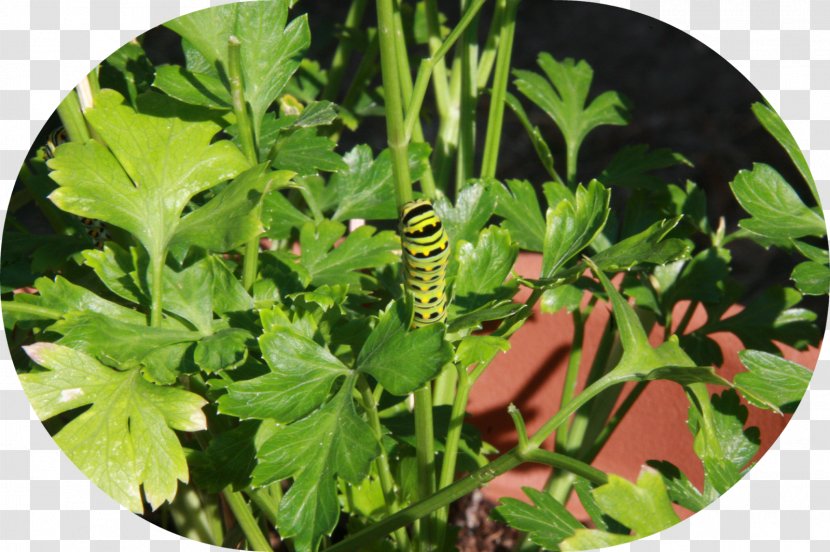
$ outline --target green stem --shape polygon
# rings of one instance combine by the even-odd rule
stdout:
[[[412,98],[414,90],[403,26],[399,5],[395,4],[394,21],[396,57],[400,81],[402,106],[408,105]],[[413,125],[410,131],[411,135],[406,131],[406,122],[404,121],[404,130],[405,142],[424,143],[424,137],[419,115],[415,112]],[[421,178],[421,186],[425,194],[431,198],[436,198],[436,189],[431,167],[428,163]],[[402,112],[404,116],[407,114]]]
[[[45,307],[21,302],[9,301],[2,301],[2,311],[5,313],[15,313],[32,315],[53,320],[58,320],[62,318],[64,314],[63,312]]]
[[[527,453],[525,457],[527,461],[546,465],[565,470],[577,476],[582,477],[595,484],[600,485],[606,484],[608,480],[607,474],[597,469],[586,463],[565,455],[541,449],[536,449]]]
[[[163,271],[166,253],[162,251],[150,255],[151,271],[151,316],[150,325],[153,327],[160,327],[162,320],[162,300],[163,278]]]
[[[248,505],[240,493],[233,492],[230,486],[224,489],[222,493],[250,545],[257,551],[266,552],[270,552],[272,548],[268,540],[259,527]]]
[[[493,69],[497,55],[498,42],[504,14],[505,2],[500,0],[496,4],[487,37],[481,54],[479,59],[477,81],[477,88],[481,93],[486,87]]]
[[[626,397],[620,406],[604,427],[591,446],[588,453],[584,459],[588,462],[592,462],[596,457],[609,439],[613,434],[619,424],[624,418],[628,412],[638,399],[649,383],[648,381],[643,381],[637,383],[630,393]]]
[[[57,111],[62,123],[68,134],[71,141],[76,141],[80,143],[86,143],[90,138],[90,134],[78,98],[77,92],[73,89],[67,95],[58,106]]]
[[[353,50],[353,43],[349,34],[359,28],[362,21],[368,4],[368,0],[353,0],[351,4],[343,26],[344,34],[339,41],[328,72],[326,84],[321,94],[322,99],[334,101],[345,73],[349,66],[348,62]]]
[[[278,509],[270,493],[265,489],[251,489],[246,492],[247,495],[273,526],[277,526],[277,519]]]
[[[255,133],[249,116],[243,88],[241,65],[241,43],[237,37],[231,36],[228,40],[228,68],[233,110],[236,118],[241,146],[243,152],[251,165],[255,165],[258,158],[255,143]],[[256,278],[259,249],[259,235],[246,242],[243,264],[243,286],[246,290],[250,290]]]
[[[584,338],[585,318],[581,310],[577,309],[573,312],[574,334],[563,388],[560,408],[566,405],[573,397],[576,389],[582,355],[582,351]],[[565,450],[568,442],[568,425],[566,424],[557,432],[556,439],[556,450]]]
[[[507,90],[516,23],[516,16],[519,0],[499,0],[503,4],[504,16],[501,26],[493,85],[481,171],[481,178],[495,178],[496,172]]]
[[[413,198],[410,173],[408,164],[407,145],[403,118],[402,95],[399,71],[396,61],[397,50],[395,42],[395,12],[393,0],[377,0],[378,26],[382,78],[385,94],[385,106],[387,126],[387,138],[393,161],[393,172],[397,204],[399,209]]]
[[[426,385],[415,391],[415,423],[416,445],[416,456],[418,479],[418,499],[423,500],[431,496],[435,491],[435,465],[434,432],[432,414],[432,393],[429,385]],[[418,543],[423,550],[429,550],[432,539],[432,522],[429,518],[422,521],[419,528]]]
[[[448,117],[450,106],[450,94],[446,63],[443,55],[437,55],[445,42],[441,36],[439,14],[437,6],[437,0],[425,0],[425,11],[428,35],[428,42],[431,58],[435,59],[432,82],[438,114],[442,121]]]
[[[399,511],[400,507],[390,466],[385,450],[381,447],[380,453],[375,462],[384,499],[385,507],[387,516],[392,515]],[[357,380],[357,384],[367,416],[368,421],[374,432],[379,443],[383,437],[383,432],[380,422],[375,398],[369,385],[365,378],[361,375]],[[393,533],[400,550],[408,550],[410,546],[408,536],[404,528],[400,528]]]
[[[459,133],[459,144],[456,168],[456,196],[473,174],[475,150],[475,118],[477,98],[477,72],[478,46],[476,38],[477,24],[472,24],[462,35],[459,45],[459,51],[461,58],[461,79]],[[469,0],[461,0],[463,10]]]
[[[497,476],[510,470],[527,461],[533,450],[538,448],[572,413],[599,393],[611,386],[623,382],[627,378],[609,374],[586,389],[565,408],[554,415],[528,441],[528,448],[524,451],[515,448],[465,477],[438,491],[430,497],[419,501],[405,509],[361,531],[329,548],[329,552],[365,549],[368,545],[395,530],[419,519],[442,507],[446,506],[476,489],[488,483]]]
[[[449,427],[444,448],[445,450],[437,489],[443,489],[451,484],[455,476],[460,441],[471,385],[466,368],[458,365],[457,369],[458,377],[458,384],[455,398],[452,405]],[[441,508],[436,517],[439,521],[436,542],[441,547],[444,543],[449,514],[449,508],[445,506]]]
[[[578,143],[567,142],[566,147],[566,177],[568,186],[572,189],[576,188],[578,154],[579,152],[580,144]]]

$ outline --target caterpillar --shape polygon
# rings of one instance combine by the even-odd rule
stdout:
[[[68,135],[64,127],[60,126],[51,131],[48,136],[46,144],[43,147],[44,155],[47,160],[53,158],[57,147],[62,144],[69,141]]]
[[[104,242],[108,241],[110,237],[109,233],[101,221],[84,217],[78,217],[78,218],[86,233],[92,240],[96,249],[103,249]],[[54,158],[57,147],[69,141],[68,133],[63,126],[59,126],[51,131],[48,136],[46,144],[42,148],[46,160]]]
[[[414,315],[412,327],[416,328],[444,321],[447,315],[446,280],[446,269],[450,251],[448,237],[429,200],[422,199],[406,203],[401,210],[400,225],[406,286],[413,296],[414,302]]]

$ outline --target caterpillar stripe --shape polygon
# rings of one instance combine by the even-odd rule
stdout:
[[[431,202],[423,199],[410,202],[404,205],[401,212],[400,226],[405,273],[406,286],[413,296],[414,302],[414,317],[412,326],[416,328],[446,320],[446,269],[449,256],[449,240],[440,220],[434,211]]]
[[[47,141],[43,148],[45,157],[47,160],[53,158],[55,154],[55,149],[62,144],[69,141],[67,133],[64,127],[60,126],[51,131],[48,136]]]

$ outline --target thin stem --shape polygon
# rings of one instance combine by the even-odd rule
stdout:
[[[630,393],[626,397],[623,402],[614,414],[609,420],[595,440],[584,459],[589,462],[594,460],[608,440],[613,434],[619,424],[638,399],[649,383],[648,381],[643,381],[637,383]]]
[[[269,492],[265,489],[249,489],[246,493],[251,500],[263,514],[270,523],[276,527],[277,523],[277,516],[278,510],[276,505],[273,501],[273,498]]]
[[[581,144],[577,143],[567,142],[566,147],[566,178],[568,186],[572,189],[576,187],[578,152]]]
[[[240,493],[233,492],[230,486],[224,489],[222,493],[250,545],[257,551],[266,552],[270,552],[272,548],[266,537],[260,529],[248,505]]]
[[[400,81],[402,106],[408,105],[412,99],[414,88],[410,67],[399,4],[395,4],[394,21],[396,57]],[[404,127],[405,142],[424,143],[424,136],[418,112],[414,114],[414,122],[409,134]],[[427,163],[424,173],[421,177],[421,186],[425,194],[431,198],[436,198],[435,184],[431,166]],[[403,126],[406,127],[406,121]]]
[[[457,366],[458,380],[457,392],[452,406],[448,431],[444,448],[445,450],[437,488],[442,489],[450,485],[454,479],[456,468],[461,434],[470,392],[472,385],[465,367]],[[449,509],[445,506],[438,512],[436,517],[439,521],[436,543],[441,547],[445,540],[446,528],[448,521]]]
[[[163,278],[163,271],[166,253],[163,251],[150,255],[151,271],[151,316],[150,325],[153,327],[160,327],[162,320],[162,300]]]
[[[476,38],[477,24],[473,24],[463,33],[459,46],[461,61],[461,79],[459,133],[459,145],[456,168],[456,194],[463,188],[468,179],[472,178],[475,152],[475,118],[477,98],[477,89],[476,85],[477,75],[478,46]],[[462,10],[469,0],[461,0]]]
[[[400,508],[393,477],[385,450],[381,447],[380,453],[375,462],[384,499],[387,516],[395,514]],[[364,408],[367,414],[367,419],[375,434],[376,439],[380,442],[383,434],[378,414],[376,401],[368,382],[361,374],[357,381],[357,386],[360,392]],[[394,536],[400,549],[405,550],[409,549],[409,540],[405,529],[401,528],[394,532]]]
[[[607,474],[597,469],[586,463],[562,454],[556,453],[541,449],[536,449],[525,454],[525,459],[531,462],[543,464],[564,470],[576,475],[584,478],[593,483],[600,485],[606,484],[608,480]]]
[[[501,27],[491,99],[481,171],[481,178],[493,178],[496,174],[498,156],[502,131],[506,95],[510,71],[511,60],[516,24],[516,16],[519,0],[500,0],[504,5],[504,18],[501,23]]]
[[[415,423],[416,445],[416,456],[418,479],[418,499],[423,500],[431,496],[435,491],[435,463],[434,434],[432,414],[432,399],[430,386],[426,385],[415,391]],[[432,523],[429,518],[420,523],[418,543],[423,549],[428,550],[432,537]]]
[[[585,319],[580,309],[578,309],[573,312],[574,333],[563,389],[560,408],[566,405],[573,397],[576,389],[582,355],[582,351],[584,336]],[[561,451],[566,450],[568,439],[568,425],[566,424],[557,431],[556,440],[556,449]]]
[[[527,461],[533,449],[538,449],[542,442],[548,437],[577,409],[599,393],[611,386],[623,382],[625,378],[609,374],[587,388],[566,407],[551,418],[528,441],[528,450],[523,452],[515,448],[465,477],[438,491],[430,497],[424,499],[330,547],[329,552],[365,549],[367,545],[381,538],[388,533],[415,521],[442,507],[447,505],[489,482],[497,476],[510,470]]]
[[[77,93],[73,88],[58,106],[57,111],[62,123],[68,134],[71,141],[76,141],[80,143],[86,143],[90,138],[90,134],[81,107]]]
[[[479,92],[483,91],[486,87],[493,69],[497,55],[498,42],[504,14],[505,4],[505,0],[499,0],[496,5],[491,23],[478,64],[477,87]]]
[[[401,207],[413,198],[410,174],[408,165],[407,146],[403,117],[402,96],[400,78],[396,61],[397,51],[395,41],[395,18],[393,0],[377,0],[378,26],[382,78],[385,94],[385,102],[388,142],[392,156],[397,206]]]
[[[243,152],[251,165],[255,165],[257,161],[257,152],[255,144],[255,133],[249,116],[244,94],[241,67],[241,43],[237,37],[231,36],[228,40],[228,68],[233,110],[236,118],[241,146]],[[258,262],[259,246],[259,235],[246,242],[243,264],[243,276],[242,283],[245,290],[250,290],[256,278]]]
[[[508,412],[513,420],[517,432],[518,442],[519,451],[528,451],[529,447],[527,431],[525,423],[520,411],[512,402],[508,407]]]
[[[33,315],[47,319],[58,320],[62,318],[64,313],[58,310],[27,303],[11,301],[2,301],[2,311],[5,313],[13,313]]]
[[[442,121],[448,117],[450,106],[450,92],[449,88],[446,63],[443,56],[437,55],[442,46],[443,41],[441,36],[439,14],[437,6],[437,0],[425,0],[425,11],[428,35],[428,43],[431,57],[435,60],[432,81],[438,114]]]
[[[353,50],[353,43],[349,34],[359,28],[364,16],[369,0],[353,0],[346,17],[343,28],[344,33],[337,45],[327,76],[327,82],[321,94],[322,99],[335,100],[343,78],[348,68],[348,62]]]

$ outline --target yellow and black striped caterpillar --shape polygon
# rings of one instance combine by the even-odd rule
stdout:
[[[109,233],[101,221],[84,217],[78,217],[78,218],[86,233],[92,239],[94,246],[98,249],[103,249],[104,242],[108,241],[110,237]],[[51,131],[48,136],[46,144],[42,148],[46,160],[54,158],[57,147],[69,141],[69,137],[66,130],[63,126],[59,126]]]
[[[406,203],[401,210],[400,228],[402,244],[406,286],[414,297],[414,317],[412,326],[416,328],[444,321],[447,313],[446,284],[446,269],[450,252],[448,237],[429,200],[422,199]]]

